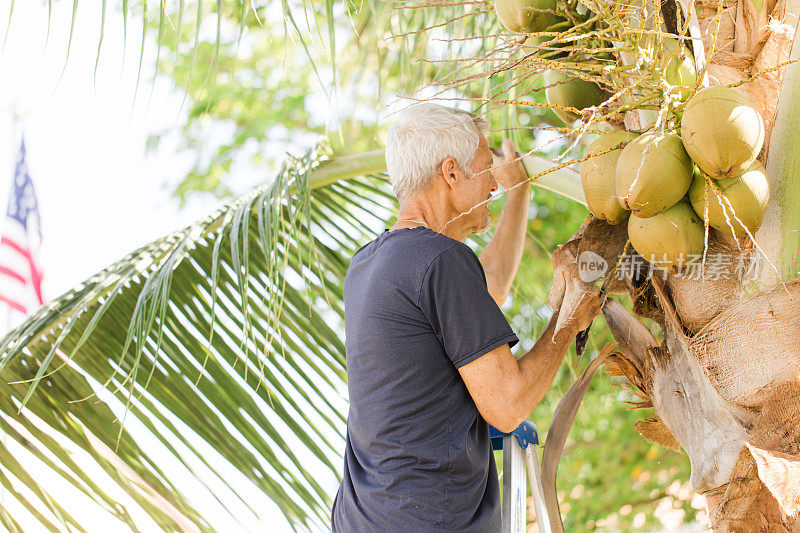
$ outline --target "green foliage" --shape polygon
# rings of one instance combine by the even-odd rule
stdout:
[[[197,156],[193,168],[174,192],[183,201],[188,194],[200,191],[209,192],[221,198],[234,195],[225,180],[232,168],[244,169],[264,178],[272,174],[275,162],[268,154],[306,151],[326,135],[335,152],[355,153],[376,148],[377,115],[380,99],[378,85],[379,79],[394,92],[400,89],[397,62],[385,62],[386,57],[395,58],[400,52],[401,42],[378,44],[373,27],[387,9],[381,2],[362,4],[359,9],[348,3],[288,1],[257,6],[248,2],[225,0],[204,13],[198,11],[198,4],[171,5],[166,12],[174,27],[164,27],[157,10],[148,18],[152,33],[158,34],[164,48],[163,57],[158,66],[160,73],[170,76],[177,88],[185,93],[187,114],[183,127],[183,148]],[[220,33],[205,30],[211,21],[220,27]],[[209,139],[208,130],[215,130],[214,140]],[[335,134],[327,136],[331,126]]]
[[[176,2],[151,7],[146,15],[150,34],[160,43],[157,71],[171,78],[176,89],[185,95],[186,116],[182,126],[182,149],[195,155],[194,167],[175,189],[175,195],[183,202],[189,194],[204,192],[223,198],[244,192],[231,189],[227,179],[233,172],[252,176],[252,186],[273,173],[274,158],[265,154],[301,153],[325,138],[335,154],[364,152],[380,147],[385,124],[378,121],[396,96],[408,94],[435,80],[445,80],[461,66],[442,62],[441,57],[481,54],[494,40],[447,40],[454,36],[489,34],[499,27],[494,17],[483,16],[487,6],[483,3],[446,6],[436,10],[411,9],[405,5],[375,0],[356,3],[289,1],[258,4],[228,0],[216,4]],[[458,100],[501,91],[512,95],[522,93],[511,72],[505,72],[442,96]],[[488,118],[505,128],[517,126],[516,118],[507,109],[484,106]],[[529,127],[537,126],[544,111],[524,118]],[[149,148],[156,148],[163,131],[152,134]],[[419,32],[420,28],[441,25],[435,32]]]

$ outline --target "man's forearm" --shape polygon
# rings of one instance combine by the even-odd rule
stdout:
[[[512,190],[507,192],[506,203],[501,214],[493,237],[480,256],[480,260],[486,274],[488,289],[494,300],[500,305],[505,300],[517,271],[522,255],[527,222],[527,209],[530,197],[530,185],[524,184]]]
[[[530,415],[549,389],[575,334],[570,327],[563,328],[554,336],[557,312],[551,319],[546,329],[530,351],[516,361],[519,368],[519,385],[514,402],[520,421],[525,419]]]

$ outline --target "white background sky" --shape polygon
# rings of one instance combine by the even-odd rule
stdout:
[[[154,42],[146,48],[144,72],[134,104],[134,90],[139,57],[141,26],[136,13],[129,20],[129,44],[123,53],[122,17],[109,6],[101,58],[95,82],[94,67],[100,28],[99,2],[80,2],[69,61],[62,77],[73,2],[55,1],[49,44],[45,47],[47,12],[45,0],[17,0],[7,43],[0,62],[0,208],[5,209],[19,143],[12,115],[15,107],[26,113],[21,125],[25,133],[30,173],[39,198],[44,244],[42,255],[45,297],[52,299],[134,249],[209,214],[220,202],[210,197],[196,198],[180,210],[164,184],[181,178],[191,166],[187,154],[176,153],[177,135],[163,139],[156,154],[144,155],[147,133],[181,125],[181,93],[171,92],[168,80],[152,85]],[[264,513],[269,524],[258,523],[245,511],[238,516],[252,530],[289,531],[288,525],[268,500],[245,482],[242,489],[250,504]],[[86,501],[66,501],[68,511],[89,521],[89,531],[128,531],[125,527],[90,512]],[[237,531],[241,528],[224,515],[209,493],[190,496],[201,510],[219,509],[220,522],[214,525],[221,531]],[[58,495],[57,478],[30,471]],[[10,0],[0,0],[0,32],[5,26]],[[182,486],[180,467],[172,472],[167,464],[167,472],[173,482]],[[140,515],[139,523],[144,531],[156,530],[155,525]],[[28,532],[43,529],[30,522],[23,522]],[[236,486],[238,473],[231,470],[229,480]],[[112,492],[128,505],[127,496]],[[5,441],[10,450],[15,450],[13,442]],[[9,503],[0,496],[0,506]]]
[[[213,210],[218,202],[211,198],[197,199],[181,210],[163,187],[168,178],[174,180],[185,174],[190,162],[187,156],[175,152],[175,138],[165,138],[158,153],[145,157],[146,134],[180,124],[179,110],[182,94],[170,92],[168,80],[152,85],[153,46],[146,48],[144,72],[135,103],[133,98],[139,55],[140,23],[133,12],[129,21],[129,43],[123,57],[121,16],[109,6],[104,40],[96,81],[93,74],[100,26],[99,2],[80,2],[67,71],[60,79],[66,53],[72,2],[55,2],[50,41],[45,48],[47,18],[46,3],[38,0],[17,1],[5,50],[0,61],[0,196],[4,210],[18,148],[12,119],[14,105],[27,113],[23,120],[30,172],[39,197],[44,239],[43,262],[45,295],[52,299],[135,248],[199,218]],[[4,27],[10,1],[0,2],[0,26]]]

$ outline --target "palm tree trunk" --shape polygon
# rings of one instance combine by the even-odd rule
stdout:
[[[756,239],[768,258],[774,262],[776,269],[766,266],[763,270],[761,279],[769,285],[775,284],[779,278],[790,279],[798,277],[800,270],[800,193],[800,150],[797,146],[797,133],[800,129],[800,100],[797,96],[800,92],[800,63],[794,63],[787,67],[784,74],[774,126],[770,142],[766,168],[771,192],[771,200],[762,226],[756,235]],[[791,50],[791,60],[800,59],[800,40],[795,39]]]

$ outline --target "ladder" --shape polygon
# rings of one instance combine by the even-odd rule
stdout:
[[[490,434],[493,450],[503,450],[503,472],[502,477],[503,489],[501,514],[502,524],[501,533],[526,533],[526,499],[527,493],[526,472],[527,470],[527,481],[531,487],[539,533],[551,533],[550,521],[544,501],[542,481],[538,459],[534,448],[539,442],[536,426],[532,421],[526,420],[511,433],[503,433],[490,425]]]

